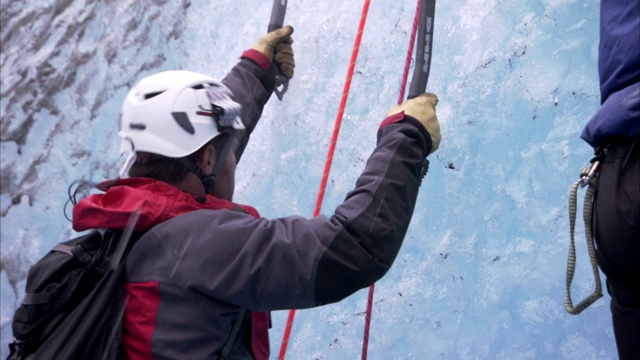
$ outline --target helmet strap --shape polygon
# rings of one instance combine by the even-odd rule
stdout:
[[[201,168],[197,166],[192,162],[187,160],[187,170],[197,176],[201,181],[207,194],[212,194],[217,176],[233,147],[234,134],[232,130],[225,140],[220,152],[216,154],[216,161],[210,174],[204,175]]]

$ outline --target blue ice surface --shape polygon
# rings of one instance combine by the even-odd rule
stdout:
[[[564,312],[565,273],[569,239],[568,190],[593,151],[578,138],[583,126],[599,105],[597,74],[598,2],[594,0],[496,1],[439,2],[436,6],[432,70],[427,90],[439,96],[438,114],[444,136],[439,150],[430,156],[430,170],[423,183],[409,232],[394,266],[376,286],[369,343],[369,359],[616,359],[607,295],[577,317]],[[2,150],[3,191],[1,195],[2,227],[1,318],[3,359],[11,336],[10,320],[24,290],[24,277],[29,266],[59,241],[73,234],[63,214],[67,185],[81,177],[96,181],[115,176],[120,165],[117,118],[123,97],[135,80],[158,71],[179,68],[207,73],[220,79],[237,60],[238,56],[266,31],[271,3],[258,1],[195,1],[147,5],[131,0],[114,3],[76,4],[54,13],[51,1],[30,2],[26,7],[3,3],[3,12],[13,15],[2,29],[3,38],[32,12],[38,15],[28,30],[11,32],[3,46],[1,111],[3,131]],[[283,101],[271,99],[238,168],[236,201],[253,205],[266,217],[312,214],[364,2],[290,1],[286,21],[295,27],[296,74]],[[328,216],[352,187],[374,145],[377,126],[397,100],[416,2],[372,1],[369,10],[322,210]],[[287,355],[291,359],[352,359],[360,357],[367,295],[364,289],[340,303],[297,312]],[[581,225],[578,221],[578,268],[572,291],[576,302],[594,289]],[[286,311],[273,312],[272,359],[278,353],[287,315]],[[7,137],[21,127],[29,130],[22,144]],[[38,47],[24,45],[39,38]],[[27,91],[14,90],[27,83]]]

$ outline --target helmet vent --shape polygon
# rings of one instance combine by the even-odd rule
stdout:
[[[165,91],[160,91],[158,92],[154,92],[145,94],[144,99],[147,100],[163,93]]]
[[[174,119],[178,124],[178,125],[186,131],[191,134],[195,134],[195,130],[193,126],[188,117],[187,113],[183,112],[172,112],[172,115]]]
[[[130,129],[135,130],[145,130],[146,128],[146,124],[140,123],[130,123],[129,126]]]

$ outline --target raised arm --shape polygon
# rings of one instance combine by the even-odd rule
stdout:
[[[258,39],[252,48],[243,53],[239,62],[222,81],[233,92],[233,100],[239,103],[242,107],[242,119],[246,130],[235,135],[239,144],[235,154],[237,161],[239,161],[253,131],[261,116],[264,106],[269,99],[275,88],[275,68],[279,67],[283,75],[289,79],[293,77],[295,65],[293,55],[291,35],[293,31],[292,27],[288,26],[276,30]]]

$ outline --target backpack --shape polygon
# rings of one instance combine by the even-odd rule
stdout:
[[[16,310],[12,324],[14,339],[10,346],[10,354],[6,360],[30,359],[114,359],[121,358],[121,322],[126,302],[123,289],[125,256],[133,241],[129,240],[139,238],[141,234],[136,234],[132,237],[132,228],[128,228],[123,231],[115,230],[94,230],[89,233],[59,244],[33,266],[28,273],[25,297],[20,307]]]

